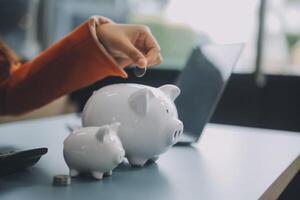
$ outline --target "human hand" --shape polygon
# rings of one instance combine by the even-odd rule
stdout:
[[[141,68],[145,68],[147,66],[151,66],[156,65],[161,63],[162,59],[160,52],[160,47],[147,26],[139,25],[132,25],[118,24],[111,22],[109,23],[103,24],[97,27],[97,35],[101,43],[122,68],[132,64],[136,65]]]

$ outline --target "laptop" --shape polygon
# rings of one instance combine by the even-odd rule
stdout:
[[[236,64],[242,50],[244,44],[229,44],[223,45],[210,44],[194,48],[176,84],[181,90],[181,95],[176,99],[175,103],[177,107],[179,119],[181,119],[184,125],[184,131],[178,144],[190,144],[198,141],[206,124],[210,119],[220,98]]]

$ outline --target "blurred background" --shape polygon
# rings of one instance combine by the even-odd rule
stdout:
[[[80,112],[93,91],[108,84],[124,82],[133,82],[156,86],[168,83],[175,83],[183,68],[192,48],[196,45],[201,45],[209,43],[231,43],[242,42],[246,44],[245,48],[231,77],[223,95],[211,120],[215,123],[231,124],[245,126],[295,131],[300,131],[300,0],[183,0],[51,0],[0,0],[0,34],[10,47],[25,60],[31,59],[70,31],[93,15],[102,15],[120,23],[135,23],[148,25],[161,46],[164,61],[161,65],[149,70],[144,77],[138,78],[133,75],[133,69],[126,69],[130,76],[127,80],[116,78],[107,78],[88,87],[61,98],[42,108],[25,115],[14,117],[0,117],[0,123],[61,114],[71,112]],[[296,190],[294,186],[287,189],[281,197]],[[299,184],[299,172],[296,184],[295,180],[291,185]]]
[[[80,111],[92,91],[108,84],[122,82],[136,82],[156,86],[166,83],[174,83],[183,68],[193,46],[209,43],[231,43],[242,42],[246,44],[245,48],[212,119],[212,122],[248,126],[296,131],[300,131],[300,12],[300,0],[229,0],[223,1],[211,0],[86,0],[0,0],[0,35],[14,51],[25,60],[29,60],[93,15],[102,15],[120,23],[130,23],[145,24],[149,26],[161,46],[164,62],[159,66],[148,71],[144,78],[138,78],[133,75],[132,69],[128,69],[129,79],[110,78],[100,81],[89,87],[75,92],[31,113],[17,117],[0,117],[1,122],[61,114],[68,112]]]

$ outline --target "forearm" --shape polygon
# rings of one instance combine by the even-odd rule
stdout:
[[[95,40],[94,34],[91,30],[91,21],[84,23],[64,38],[43,52],[33,60],[25,64],[11,75],[8,79],[1,83],[0,88],[0,96],[1,102],[0,114],[16,114],[23,113],[42,106],[65,94],[89,85],[98,80],[108,76],[117,76],[126,77],[126,73],[120,68],[112,60]]]

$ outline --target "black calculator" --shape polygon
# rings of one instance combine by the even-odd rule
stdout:
[[[0,176],[10,174],[15,172],[20,171],[32,166],[38,162],[41,157],[42,156],[48,152],[48,149],[46,148],[23,149],[20,149],[12,147],[4,147],[0,148]]]

